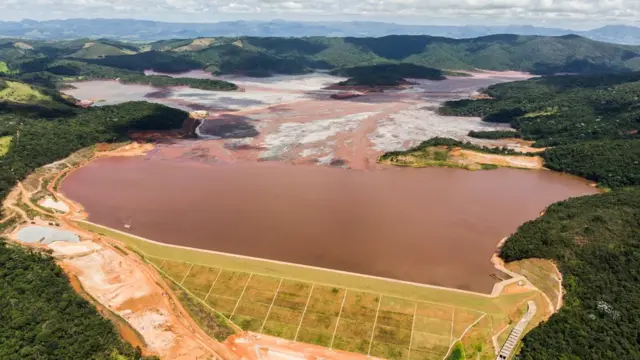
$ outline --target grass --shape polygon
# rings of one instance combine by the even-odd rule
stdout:
[[[4,234],[9,232],[12,231],[19,222],[19,217],[18,215],[14,215],[4,220],[4,222],[0,222],[0,234]]]
[[[59,187],[61,183],[65,177],[65,174],[61,174],[55,181],[53,188],[54,191],[57,192],[58,192]]]
[[[468,166],[451,160],[449,154],[451,150],[441,147],[429,147],[422,149],[406,153],[406,154],[395,156],[380,162],[391,164],[398,166],[419,167],[445,167],[471,169]]]
[[[53,100],[50,96],[46,95],[26,84],[12,81],[3,81],[7,86],[0,91],[0,101],[5,101],[28,104],[46,102],[53,102]]]
[[[47,219],[50,218],[46,215],[42,214],[29,206],[25,203],[23,201],[22,197],[22,193],[19,193],[17,198],[16,201],[15,205],[23,211],[24,211],[27,216],[30,220],[32,220],[39,216],[43,219]]]
[[[528,280],[545,294],[552,302],[555,308],[558,302],[562,295],[560,292],[560,280],[558,276],[558,272],[554,264],[547,260],[535,259],[526,259],[509,263],[506,267],[510,270],[525,276]]]
[[[507,294],[492,298],[477,294],[396,282],[350,274],[188,249],[165,246],[86,222],[77,222],[82,227],[125,242],[129,248],[139,253],[193,297],[184,300],[216,311],[225,316],[217,315],[243,329],[338,349],[394,359],[443,359],[460,337],[465,350],[482,347],[480,354],[493,355],[491,338],[508,320],[508,315],[539,292]],[[190,310],[198,316],[202,310]],[[198,323],[205,323],[205,315]]]
[[[127,49],[122,49],[115,46],[110,45],[97,42],[92,45],[88,42],[85,47],[69,56],[75,58],[92,59],[96,59],[103,58],[107,56],[131,55],[136,53],[132,51]]]
[[[1,137],[0,138],[0,157],[1,157],[7,154],[13,137],[11,136],[3,136]]]
[[[0,61],[0,74],[7,74],[9,73],[9,69],[6,63],[2,61]]]
[[[523,118],[530,118],[542,116],[550,116],[556,114],[560,110],[556,107],[552,107],[554,108],[548,108],[545,110],[535,112],[531,112],[526,114],[521,117]]]
[[[490,170],[497,169],[499,166],[492,164],[477,163],[456,157],[451,155],[451,149],[437,146],[418,149],[414,151],[410,151],[404,154],[391,156],[384,159],[381,157],[378,162],[392,165],[418,168],[429,167],[442,167],[457,168],[469,170]]]
[[[125,251],[125,250],[120,247],[116,245],[113,245],[114,248],[121,253],[126,256],[129,254]]]
[[[426,303],[398,297],[390,297],[375,293],[308,283],[301,281],[178,262],[146,256],[147,260],[161,269],[176,283],[189,290],[194,297],[185,299],[188,308],[204,302],[223,314],[241,329],[353,352],[392,359],[408,359],[412,351],[416,352],[411,358],[443,358],[451,346],[464,332],[472,324],[485,314],[479,311],[440,304]],[[205,308],[200,304],[197,309],[189,311],[200,317],[199,324],[207,320],[200,312]],[[489,327],[487,334],[492,334],[493,329]]]
[[[227,319],[204,306],[202,304],[198,299],[183,290],[173,282],[169,281],[172,290],[190,315],[203,330],[210,336],[220,341],[222,341],[231,335],[235,334],[234,330],[230,325]]]

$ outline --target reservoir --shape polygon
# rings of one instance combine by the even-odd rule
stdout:
[[[75,171],[62,182],[62,192],[85,207],[91,221],[164,243],[218,251],[415,282],[489,293],[496,281],[490,259],[500,240],[513,232],[524,222],[534,219],[550,204],[570,197],[596,193],[596,190],[580,179],[555,172],[508,169],[477,171],[443,168],[410,169],[393,168],[370,171],[359,171],[311,165],[289,165],[273,162],[205,163],[184,159],[167,160],[145,157],[100,158]],[[123,227],[129,221],[133,224],[130,230]]]

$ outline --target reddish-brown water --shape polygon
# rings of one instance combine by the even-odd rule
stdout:
[[[464,170],[442,168],[420,169],[392,169],[368,172],[310,166],[294,166],[271,163],[204,164],[188,161],[170,161],[138,157],[99,159],[74,172],[63,182],[62,191],[72,199],[84,205],[92,221],[122,230],[129,218],[132,222],[131,233],[162,242],[417,282],[485,292],[490,292],[495,280],[489,275],[495,271],[489,260],[500,239],[515,231],[520,224],[536,217],[549,204],[569,197],[595,193],[594,189],[579,179],[553,172],[506,169],[473,172]]]

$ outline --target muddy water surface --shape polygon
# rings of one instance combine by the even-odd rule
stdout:
[[[62,191],[72,199],[84,205],[92,221],[122,230],[129,217],[133,222],[132,233],[161,242],[323,267],[410,281],[486,292],[490,292],[495,280],[490,275],[495,271],[489,261],[499,240],[514,231],[520,224],[535,217],[549,204],[569,197],[595,193],[593,189],[581,180],[553,172],[506,169],[473,172],[446,168],[418,169],[392,169],[368,172],[312,166],[290,166],[274,163],[205,164],[188,161],[170,161],[140,157],[99,159],[74,172],[63,182]]]

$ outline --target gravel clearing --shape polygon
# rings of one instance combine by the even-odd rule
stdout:
[[[83,241],[78,243],[74,243],[62,242],[54,242],[48,245],[50,249],[54,250],[54,256],[61,256],[59,255],[67,256],[71,256],[89,253],[89,252],[96,251],[101,249],[101,247],[95,243],[91,241]]]
[[[425,140],[437,136],[454,138],[460,140],[478,143],[486,143],[486,141],[472,138],[466,135],[472,130],[479,131],[502,130],[509,129],[508,125],[504,125],[484,122],[480,118],[464,117],[442,116],[429,109],[425,109],[423,104],[410,109],[399,112],[379,121],[376,131],[368,137],[374,144],[377,151],[385,151],[403,150],[416,145]]]
[[[70,210],[67,204],[61,201],[57,201],[50,197],[47,197],[39,204],[44,207],[49,208],[60,211],[66,213]]]
[[[116,309],[130,299],[135,299],[143,297],[150,294],[151,290],[147,283],[142,273],[126,262],[122,261],[121,256],[111,249],[105,249],[105,250],[69,260],[69,263],[78,268],[83,269],[83,273],[79,277],[84,287],[103,304],[107,305],[110,309]]]
[[[343,132],[347,132],[354,131],[361,122],[368,117],[376,115],[376,112],[364,112],[331,119],[318,120],[302,123],[287,123],[281,124],[276,132],[269,134],[265,136],[264,145],[270,149],[261,154],[261,158],[270,158],[281,154],[294,148],[299,144],[310,144],[324,141],[329,138]]]

